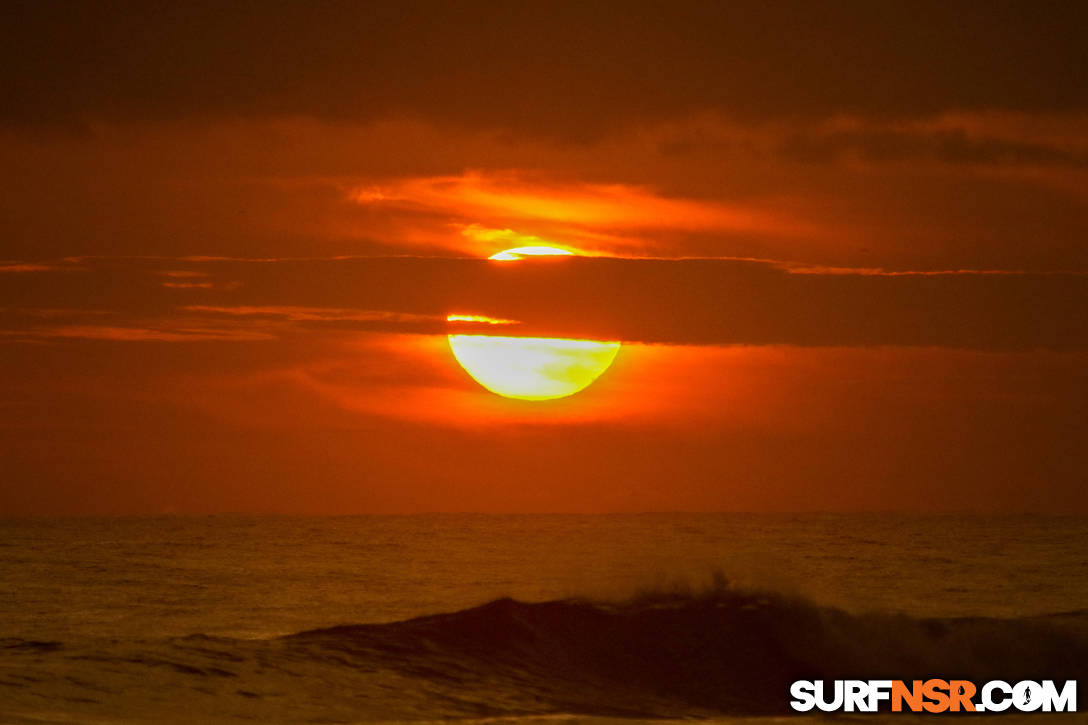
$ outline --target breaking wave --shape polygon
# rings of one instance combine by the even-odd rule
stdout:
[[[975,680],[1084,679],[1088,674],[1088,644],[1085,611],[1022,619],[964,618],[924,619],[888,614],[853,614],[775,593],[735,590],[723,585],[704,593],[649,593],[618,604],[569,599],[534,604],[502,599],[471,609],[387,624],[342,626],[299,633],[283,639],[294,651],[362,670],[391,670],[414,680],[423,679],[466,704],[475,703],[473,714],[517,714],[555,712],[637,717],[780,714],[787,712],[789,683],[798,679],[924,679],[935,677]]]
[[[799,679],[879,679],[1062,680],[1088,677],[1088,611],[1018,619],[970,618],[925,619],[893,614],[852,614],[779,593],[733,589],[720,582],[708,592],[651,592],[620,603],[570,599],[529,604],[505,598],[470,609],[391,623],[340,626],[267,639],[241,639],[203,635],[169,638],[83,640],[67,642],[0,639],[0,720],[22,722],[12,716],[37,712],[44,701],[86,717],[106,718],[143,713],[152,722],[165,712],[184,713],[199,722],[397,721],[559,715],[637,718],[674,718],[786,714],[790,682]]]

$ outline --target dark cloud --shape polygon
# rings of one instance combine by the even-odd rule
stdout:
[[[1088,108],[1088,46],[1083,42],[1084,4],[1051,2],[781,2],[598,2],[582,3],[432,2],[394,3],[249,1],[221,2],[62,2],[38,0],[8,4],[0,37],[0,87],[3,121],[16,124],[71,123],[85,117],[170,119],[198,115],[301,115],[358,121],[404,113],[463,124],[583,138],[614,124],[649,121],[708,109],[752,117],[847,113],[882,115],[925,114],[949,108],[1064,110]]]
[[[460,325],[453,329],[503,334],[581,337],[657,343],[828,346],[934,346],[985,350],[1088,349],[1088,276],[1067,274],[985,273],[888,274],[792,271],[770,263],[727,260],[637,260],[578,258],[501,263],[466,259],[408,258],[357,258],[333,260],[240,261],[234,260],[82,260],[83,272],[29,272],[0,278],[0,307],[5,308],[9,335],[74,336],[88,324],[85,318],[43,318],[36,310],[93,310],[102,312],[91,332],[109,328],[111,339],[124,339],[115,329],[128,325],[182,341],[195,335],[242,339],[247,334],[283,334],[290,330],[321,329],[399,331],[440,334],[450,329],[443,321],[448,313],[474,314],[519,321],[517,326]],[[184,264],[205,274],[211,286],[181,289],[162,286],[162,270],[178,271]]]
[[[778,149],[785,157],[798,161],[820,163],[831,163],[848,156],[875,163],[926,159],[955,164],[1010,165],[1031,165],[1088,168],[1088,153],[1054,145],[989,138],[973,138],[964,130],[948,130],[929,132],[882,130],[844,130],[821,133],[797,133],[785,138]]]

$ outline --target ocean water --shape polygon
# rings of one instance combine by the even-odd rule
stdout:
[[[788,716],[788,683],[795,679],[889,678],[1046,679],[1088,681],[1088,518],[1009,516],[645,514],[641,515],[440,515],[327,517],[182,516],[0,520],[0,722],[170,723],[515,720],[771,719]],[[1080,714],[1004,716],[1003,722],[1040,718],[1084,721]]]

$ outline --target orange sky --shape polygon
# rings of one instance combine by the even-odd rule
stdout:
[[[0,208],[0,514],[254,511],[344,513],[403,511],[910,510],[1088,511],[1088,354],[1088,64],[1082,7],[1032,4],[712,3],[426,3],[403,8],[337,4],[42,4],[18,8],[0,37]],[[509,320],[502,333],[624,340],[617,363],[595,384],[572,398],[542,403],[506,400],[483,390],[457,365],[444,342],[450,312]],[[593,258],[487,262],[496,251],[529,243],[574,247]]]

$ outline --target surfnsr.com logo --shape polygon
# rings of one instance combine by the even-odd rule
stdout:
[[[1077,681],[1068,679],[1060,688],[1053,680],[1033,681],[1025,680],[1013,684],[999,680],[988,681],[980,687],[968,680],[913,680],[910,684],[902,680],[836,680],[832,682],[800,680],[790,686],[791,706],[794,711],[807,712],[816,709],[826,712],[924,712],[933,713],[956,712],[1001,712],[1011,709],[1026,712],[1075,712]]]

